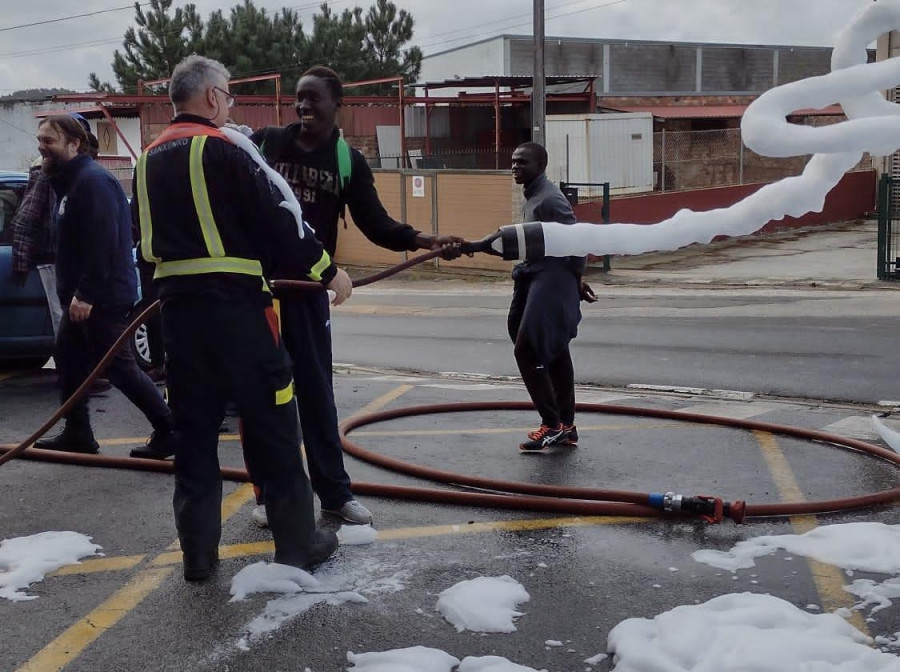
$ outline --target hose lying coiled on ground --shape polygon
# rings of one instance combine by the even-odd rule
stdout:
[[[425,414],[507,410],[530,411],[535,407],[529,402],[472,402],[408,407],[353,417],[340,424],[342,447],[349,454],[363,461],[406,475],[446,484],[478,489],[478,492],[354,482],[351,487],[354,494],[457,505],[573,514],[653,517],[667,515],[660,507],[650,504],[660,498],[660,494],[589,488],[554,486],[484,478],[415,465],[366,450],[347,438],[347,434],[362,426],[388,420]],[[133,469],[172,474],[175,465],[169,461],[69,453],[28,448],[60,419],[85,392],[141,323],[158,308],[158,301],[143,311],[128,327],[79,388],[43,425],[24,441],[16,446],[0,445],[0,465],[18,456],[28,459],[98,467]],[[578,403],[577,412],[600,413],[652,417],[762,431],[830,444],[860,452],[900,467],[900,455],[873,444],[824,432],[762,422],[622,405]],[[814,514],[893,504],[900,500],[900,486],[878,492],[852,497],[819,501],[764,504],[725,503],[727,517],[728,504],[732,505],[732,519],[740,523],[745,516],[756,517]],[[440,255],[441,251],[437,250],[410,259],[403,263],[354,282],[354,287],[365,286]],[[275,292],[322,290],[321,283],[274,279],[270,284]],[[222,468],[222,476],[230,481],[249,482],[248,473],[244,469]]]

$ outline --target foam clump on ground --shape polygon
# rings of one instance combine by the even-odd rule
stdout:
[[[651,619],[633,618],[622,622],[609,632],[608,643],[616,672],[693,672],[697,670],[764,670],[768,672],[791,672],[814,669],[818,672],[900,672],[900,658],[871,648],[872,640],[835,614],[810,614],[779,598],[769,595],[743,593],[720,596],[700,605],[682,605]]]
[[[506,575],[498,577],[480,577],[460,582],[440,593],[436,608],[448,622],[455,626],[458,632],[465,630],[490,633],[508,633],[516,631],[514,619],[523,614],[515,608],[520,604],[529,600],[530,596],[523,586],[510,576]]]
[[[348,651],[347,660],[354,666],[347,669],[353,672],[451,672],[460,662],[457,658],[443,651],[425,646],[418,646],[381,652],[372,652],[357,654]]]
[[[0,544],[0,597],[13,601],[34,600],[37,596],[25,594],[24,589],[44,579],[46,575],[67,565],[78,564],[82,558],[99,554],[100,546],[92,543],[89,536],[70,531],[48,531],[29,536],[5,539]]]

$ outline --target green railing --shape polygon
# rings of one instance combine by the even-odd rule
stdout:
[[[877,277],[881,280],[900,280],[900,178],[895,178],[886,173],[881,176],[878,194],[878,224]]]

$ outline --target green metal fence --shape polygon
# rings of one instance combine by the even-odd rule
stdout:
[[[878,240],[877,263],[877,277],[881,280],[900,280],[900,179],[886,173],[881,176],[878,195]]]

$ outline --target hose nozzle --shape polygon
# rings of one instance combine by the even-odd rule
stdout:
[[[744,501],[724,502],[721,498],[701,495],[691,497],[671,492],[663,494],[654,494],[650,496],[650,505],[669,513],[681,513],[698,515],[708,522],[713,523],[719,523],[726,517],[730,518],[737,524],[744,522],[746,505]]]
[[[505,260],[537,260],[545,257],[545,241],[543,223],[536,221],[504,226],[493,233],[477,241],[473,241],[462,244],[461,249],[462,253],[467,254],[481,252],[501,257]]]

